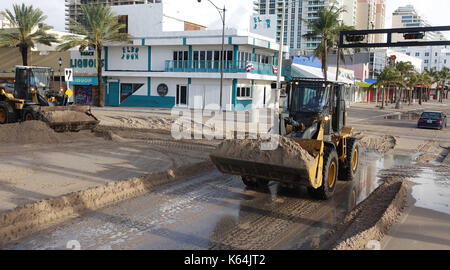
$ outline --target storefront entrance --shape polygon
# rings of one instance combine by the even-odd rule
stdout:
[[[80,105],[92,105],[92,93],[93,87],[91,86],[76,85],[74,88],[75,92],[75,98],[74,100],[75,104]]]

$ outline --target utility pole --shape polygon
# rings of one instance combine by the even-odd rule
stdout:
[[[221,61],[220,90],[220,110],[224,109],[223,108],[223,90],[224,72],[224,68],[225,56],[226,56],[224,47],[225,43],[225,34],[226,20],[225,22],[226,14],[226,8],[224,5],[223,9],[220,8],[216,5],[210,0],[208,0],[217,10],[223,23],[222,34],[222,44]],[[201,3],[201,0],[198,0],[198,3]],[[236,57],[238,56],[233,56]]]
[[[282,19],[280,35],[280,39],[278,57],[278,62],[277,83],[275,97],[274,120],[273,124],[275,124],[272,126],[277,128],[272,128],[272,134],[279,134],[281,126],[280,125],[281,120],[280,113],[280,98],[282,85],[281,82],[282,67],[283,59],[283,55],[285,24],[285,18],[286,4],[284,0],[283,0],[282,5]]]
[[[62,62],[62,58],[60,57],[58,61],[59,67],[59,91],[63,90],[62,89],[62,79],[61,72]]]
[[[275,104],[276,114],[278,114],[280,105],[279,103],[280,99],[281,89],[282,88],[281,81],[282,68],[283,56],[284,38],[285,18],[286,4],[284,0],[282,3],[282,20],[280,36],[280,44],[278,56],[278,67],[277,80],[277,84],[275,100]]]

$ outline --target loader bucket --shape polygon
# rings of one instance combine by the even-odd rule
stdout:
[[[252,156],[241,151],[250,151],[254,153],[255,149],[240,149],[239,155],[230,152],[224,155],[224,151],[215,151],[209,156],[215,165],[223,174],[237,175],[250,178],[262,179],[280,182],[288,184],[307,186],[316,188],[320,186],[321,182],[319,183],[316,176],[318,167],[320,163],[321,153],[323,141],[315,140],[300,140],[282,137],[286,140],[290,140],[294,142],[299,146],[294,149],[293,148],[270,151],[264,151],[253,155],[254,158],[241,158]],[[267,159],[261,159],[259,155],[263,155]],[[225,144],[218,147],[227,147]],[[298,155],[294,152],[298,150]],[[279,147],[287,147],[282,145]],[[299,151],[299,148],[304,149]]]
[[[55,107],[42,107],[40,112],[41,116],[41,120],[45,122],[53,129],[57,132],[77,132],[83,130],[92,130],[100,123],[98,119],[92,114],[89,106],[57,106]]]

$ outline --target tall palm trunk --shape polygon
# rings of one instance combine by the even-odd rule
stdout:
[[[419,105],[423,105],[422,104],[423,90],[422,85],[419,89]]]
[[[97,105],[100,107],[104,107],[105,103],[105,92],[103,87],[102,72],[102,60],[101,62],[102,56],[102,48],[101,46],[97,46],[97,67],[98,87],[98,98]]]
[[[24,66],[28,66],[28,53],[29,47],[25,45],[20,45],[20,50],[22,58],[22,61]]]
[[[325,81],[328,81],[327,73],[328,69],[328,65],[327,60],[328,60],[327,53],[328,50],[327,45],[327,36],[325,36],[323,37],[324,41],[324,52],[322,62],[322,68],[324,73],[324,77]]]

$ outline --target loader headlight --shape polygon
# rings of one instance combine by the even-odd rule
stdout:
[[[329,116],[325,116],[325,121],[329,121]]]

